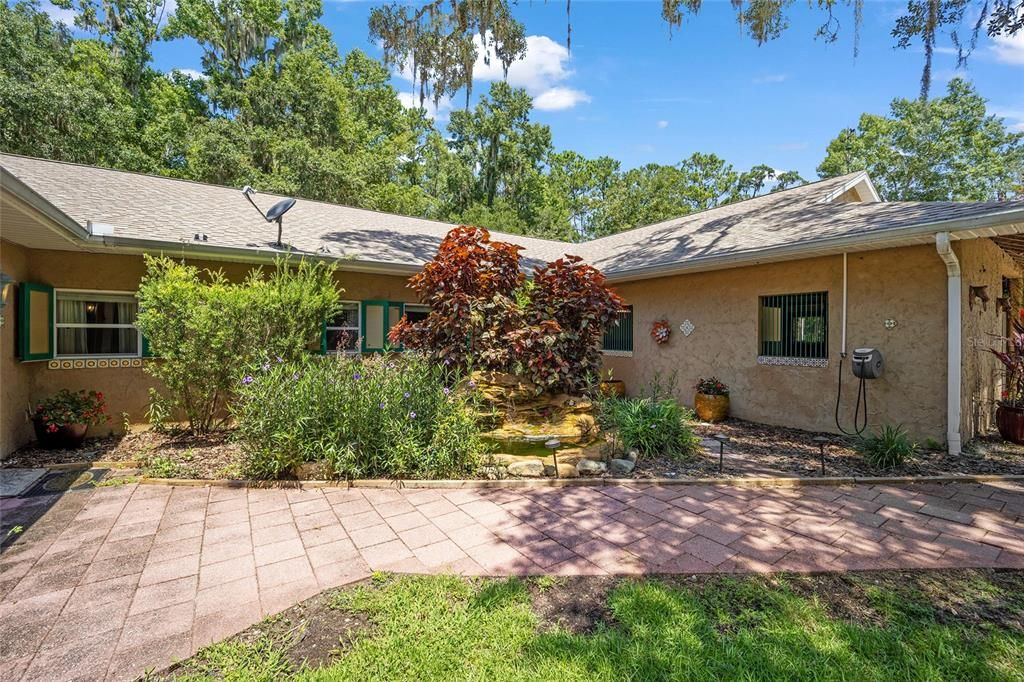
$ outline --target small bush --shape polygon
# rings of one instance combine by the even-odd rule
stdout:
[[[902,465],[904,461],[915,453],[917,446],[901,426],[885,425],[877,432],[860,438],[854,447],[872,467],[880,469],[889,469]]]
[[[158,362],[146,363],[145,369],[166,387],[166,395],[152,394],[150,417],[158,427],[178,411],[184,414],[193,433],[207,432],[221,424],[240,372],[264,355],[294,359],[319,342],[322,321],[335,314],[340,296],[333,280],[333,266],[302,260],[296,264],[280,259],[268,273],[255,268],[242,283],[231,283],[222,271],[205,271],[167,258],[146,256],[147,272],[140,285],[138,325]]]
[[[443,478],[471,473],[484,446],[470,408],[472,397],[444,385],[444,369],[417,354],[375,356],[363,359],[340,356],[309,356],[293,362],[268,361],[238,383],[238,398],[232,407],[243,451],[243,469],[247,475],[259,478],[277,478],[305,462],[329,462],[338,476],[350,478],[373,477]]]
[[[642,398],[635,399],[607,398],[600,403],[599,417],[602,427],[617,430],[617,438],[625,451],[635,448],[643,455],[655,455],[684,456],[693,452],[699,441],[689,425],[693,415],[673,399],[662,399]]]

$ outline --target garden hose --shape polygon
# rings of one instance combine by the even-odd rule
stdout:
[[[841,424],[839,415],[842,389],[843,363],[846,355],[841,353],[839,365],[838,388],[835,409],[835,423],[840,432],[848,436],[858,436],[862,434],[867,427],[868,421],[868,408],[867,401],[866,380],[863,376],[859,378],[859,383],[853,423],[853,432],[845,430]],[[859,426],[861,405],[863,404],[863,421]]]

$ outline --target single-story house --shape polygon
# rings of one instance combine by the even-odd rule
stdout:
[[[732,414],[743,419],[810,430],[834,431],[839,372],[845,377],[840,417],[849,429],[857,393],[850,357],[855,348],[876,347],[885,357],[883,374],[867,383],[869,424],[899,423],[919,438],[943,442],[956,454],[964,441],[990,426],[1000,388],[998,368],[985,348],[998,343],[1021,304],[1021,267],[1024,257],[1024,203],[881,202],[867,174],[859,172],[765,195],[579,244],[500,234],[493,237],[521,245],[527,266],[574,253],[602,270],[629,305],[604,338],[605,365],[635,393],[652,378],[678,373],[678,398],[692,405],[694,382],[713,374],[731,386]],[[269,264],[285,250],[307,257],[336,260],[347,313],[327,324],[328,348],[341,336],[353,338],[353,353],[382,349],[388,329],[402,314],[423,314],[406,282],[434,253],[451,224],[299,199],[283,220],[284,247],[275,247],[277,227],[263,220],[239,189],[0,153],[0,268],[4,276],[0,362],[0,453],[5,454],[33,439],[26,408],[62,388],[102,390],[112,411],[143,422],[152,379],[144,371],[146,348],[133,324],[144,253],[163,253],[240,278],[256,264]],[[662,319],[673,329],[666,344],[657,344],[648,331]],[[264,210],[282,197],[254,195]]]

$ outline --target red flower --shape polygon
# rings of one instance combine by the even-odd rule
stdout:
[[[58,431],[58,427],[54,424],[51,424],[47,427],[47,431],[52,433]]]

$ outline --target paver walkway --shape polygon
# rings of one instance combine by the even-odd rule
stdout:
[[[31,498],[0,501],[0,513],[17,514],[27,505],[49,503],[53,507],[0,555],[0,679],[67,680],[133,679],[147,668],[158,668],[323,590],[365,577],[373,570],[478,574],[582,574],[664,572],[828,571],[924,567],[1024,567],[1024,487],[1012,483],[975,484],[777,488],[759,489],[713,486],[442,490],[317,489],[277,490],[126,485],[64,495],[59,499]]]

